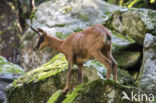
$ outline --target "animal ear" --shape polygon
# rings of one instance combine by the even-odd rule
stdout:
[[[36,29],[40,32],[44,32],[44,30],[40,28],[38,28]]]
[[[47,33],[42,29],[41,28],[37,28],[38,31],[41,32],[42,35],[47,35]]]

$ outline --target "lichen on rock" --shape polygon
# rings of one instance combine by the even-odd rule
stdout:
[[[4,57],[0,56],[0,72],[1,76],[3,74],[14,74],[12,75],[20,74],[24,74],[24,72],[21,67],[17,65],[7,61]]]
[[[63,89],[65,85],[66,80],[68,63],[67,62],[63,54],[58,54],[51,60],[47,63],[41,66],[40,67],[26,73],[22,76],[16,80],[8,87],[7,92],[8,102],[14,102],[19,103],[24,102],[28,103],[29,102],[39,102],[41,103],[47,100],[49,96],[59,89]],[[85,67],[83,70],[83,74],[84,78],[83,81],[86,82],[92,81],[97,79],[100,77],[97,75],[97,71],[94,67],[90,68]],[[78,67],[74,66],[70,82],[70,88],[69,92],[71,92],[78,84],[77,72],[78,72],[76,68]],[[93,76],[90,76],[91,75]],[[38,98],[39,97],[41,98]]]
[[[103,80],[99,79],[88,83],[84,83],[75,88],[74,91],[70,94],[68,94],[64,100],[61,100],[61,103],[105,103],[109,102],[114,103],[132,103],[131,101],[124,99],[122,101],[122,98],[123,92],[128,94],[126,95],[130,96],[132,91],[134,94],[140,92],[138,93],[143,93],[142,91],[132,87],[124,86],[120,84],[113,82],[115,81],[109,80]],[[51,101],[55,100],[59,101],[59,100],[62,96],[58,91],[53,95],[51,96],[48,102],[49,103],[54,103]],[[132,102],[135,103],[144,103],[144,101],[142,102],[138,101],[140,102]],[[57,94],[61,95],[60,97],[57,95],[56,94]]]
[[[152,33],[156,31],[155,30],[154,27],[155,29],[156,22],[154,20],[156,16],[155,17],[156,13],[156,12],[151,10],[138,9],[130,8],[131,9],[123,8],[125,9],[121,9],[114,12],[105,23],[106,26],[110,28],[115,30],[123,34],[127,34],[131,37],[137,42],[141,45],[143,45],[144,38],[146,33],[148,32]]]

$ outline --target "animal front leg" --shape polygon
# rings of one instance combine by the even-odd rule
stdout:
[[[73,64],[74,63],[70,62],[68,64],[68,72],[67,77],[66,84],[62,92],[62,93],[66,94],[68,92],[69,88],[69,83],[71,75]]]
[[[83,81],[83,77],[82,74],[83,64],[79,64],[78,67],[78,81],[80,85]]]

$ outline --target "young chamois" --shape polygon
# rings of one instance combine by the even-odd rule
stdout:
[[[74,33],[73,33],[66,38],[65,40],[61,40],[48,34],[43,29],[39,28],[35,29],[32,27],[30,28],[38,34],[38,39],[33,49],[35,50],[39,49],[40,50],[46,47],[50,47],[55,49],[55,50],[64,54],[68,62],[68,73],[65,87],[62,92],[66,94],[69,88],[69,83],[73,65],[75,64],[78,65],[78,79],[79,83],[82,83],[82,75],[83,63],[88,60],[93,59],[95,59],[99,61],[105,65],[107,69],[107,73],[106,78],[109,79],[113,69],[113,78],[116,82],[117,78],[117,64],[115,60],[112,55],[111,48],[111,38],[112,40],[111,34],[105,26],[98,24],[97,25],[89,27],[80,32]]]

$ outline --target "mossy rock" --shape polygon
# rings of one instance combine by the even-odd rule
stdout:
[[[126,86],[113,82],[115,81],[109,80],[103,80],[100,79],[93,81],[89,83],[84,83],[80,85],[76,88],[74,90],[71,94],[67,94],[66,98],[64,100],[60,100],[63,101],[59,103],[146,103],[144,102],[138,102],[132,101],[134,102],[124,99],[122,101],[123,93],[123,92],[127,94],[130,98],[131,100],[131,92],[133,91],[134,94],[140,92],[138,93],[143,93],[142,91],[136,88]],[[58,103],[53,101],[55,100],[59,101],[60,97],[61,97],[62,97],[61,93],[59,94],[58,90],[55,94],[56,95],[52,95],[49,100],[48,103]],[[58,93],[60,96],[59,98]]]
[[[0,74],[3,74],[1,75],[6,74],[11,74],[15,75],[20,74],[24,74],[24,72],[21,67],[17,65],[7,61],[4,57],[0,56]]]
[[[126,35],[122,35],[121,33],[111,30],[112,34],[112,52],[114,57],[118,64],[119,69],[120,68],[127,69],[131,67],[132,67],[138,63],[141,58],[141,54],[138,48],[140,48],[139,46],[134,39],[133,40],[130,36]]]
[[[13,82],[7,89],[7,94],[8,102],[11,103],[30,103],[28,102],[35,103],[42,103],[47,100],[50,96],[52,94],[57,90],[59,89],[63,89],[65,85],[66,80],[68,63],[67,62],[63,54],[58,54],[51,60],[47,63],[38,68],[35,69],[26,73],[22,76]],[[83,73],[84,77],[83,81],[86,82],[92,81],[97,79],[100,77],[97,75],[97,71],[94,67],[90,68],[85,67],[84,69],[83,67]],[[73,70],[70,82],[70,88],[69,92],[71,92],[74,87],[78,85],[78,80],[77,76],[78,72],[76,68],[76,66],[75,65]]]
[[[113,13],[105,23],[106,26],[113,30],[115,30],[123,34],[126,34],[133,38],[135,41],[141,45],[143,45],[144,38],[146,33],[148,32],[152,33],[156,33],[155,30],[155,28],[156,22],[154,21],[156,17],[156,12],[151,10],[137,9],[132,8],[130,9],[125,8],[125,9],[118,10]]]
[[[122,68],[127,69],[131,67],[132,67],[138,63],[141,57],[141,53],[138,51],[133,51],[135,52],[131,51],[127,51],[125,52],[120,52],[120,54],[116,55],[115,54],[115,58],[117,62],[119,67]]]
[[[66,95],[62,93],[62,90],[57,90],[49,99],[47,103],[61,103],[66,97]]]

